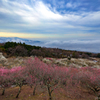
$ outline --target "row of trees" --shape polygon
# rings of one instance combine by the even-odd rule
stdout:
[[[73,91],[71,92],[78,95],[76,96],[83,95],[79,92],[83,91],[83,88],[89,92],[91,91],[94,95],[98,97],[98,100],[100,100],[100,93],[99,95],[100,89],[100,69],[92,68],[88,67],[77,69],[77,68],[59,67],[55,65],[48,65],[44,63],[37,58],[34,59],[34,60],[30,58],[26,62],[26,66],[24,67],[16,67],[11,69],[1,68],[0,69],[0,85],[3,90],[2,93],[3,96],[5,92],[5,89],[12,86],[13,85],[19,86],[19,90],[16,96],[16,98],[18,98],[21,91],[23,85],[29,85],[31,88],[34,87],[33,91],[33,95],[35,95],[35,92],[39,85],[42,87],[46,87],[48,92],[49,98],[49,100],[52,100],[52,94],[53,92],[56,88],[61,89],[61,88],[65,89],[66,93],[68,92],[66,91]]]

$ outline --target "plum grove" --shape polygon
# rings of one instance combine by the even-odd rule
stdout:
[[[53,90],[54,92],[57,87],[59,89],[64,88],[66,92],[70,90],[71,91],[73,91],[73,93],[77,93],[76,92],[80,94],[80,88],[83,88],[87,90],[87,91],[91,91],[98,99],[99,100],[100,100],[100,69],[93,68],[89,67],[75,68],[64,67],[53,65],[48,65],[45,63],[44,63],[37,58],[35,56],[34,60],[32,59],[31,58],[26,61],[26,66],[24,67],[16,67],[9,69],[2,67],[0,69],[0,86],[3,91],[2,90],[2,95],[6,94],[5,93],[6,88],[10,88],[13,85],[15,85],[19,87],[19,90],[17,94],[16,93],[16,98],[18,98],[21,91],[23,85],[29,85],[31,88],[34,87],[33,90],[33,95],[35,95],[35,91],[38,87],[38,85],[41,85],[41,87],[43,86],[47,88],[48,96],[49,96],[49,100],[52,100],[53,97],[52,96]]]

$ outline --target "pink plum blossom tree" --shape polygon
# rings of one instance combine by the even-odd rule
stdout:
[[[0,85],[3,90],[2,93],[3,96],[5,93],[5,88],[12,86],[11,85],[10,81],[11,77],[10,78],[11,75],[9,70],[4,68],[0,68]]]
[[[12,68],[10,71],[12,74],[12,84],[16,84],[14,85],[19,86],[19,90],[16,96],[17,99],[21,91],[22,86],[25,84],[26,84],[26,80],[28,76],[25,68],[23,67],[15,67],[16,68]]]

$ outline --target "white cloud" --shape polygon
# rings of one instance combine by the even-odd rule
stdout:
[[[75,8],[79,6],[80,4],[81,3],[76,3],[68,2],[66,5],[67,8]]]
[[[43,20],[44,19],[48,19],[59,20],[63,18],[63,16],[59,14],[56,13],[56,14],[53,12],[46,6],[41,2],[37,2],[36,5],[36,9],[37,13],[39,13]]]
[[[57,40],[49,41],[43,44],[43,46],[56,48],[60,48],[69,50],[73,50],[84,51],[91,52],[100,53],[100,48],[99,43],[100,45],[100,40],[96,40],[94,39],[92,40],[73,40],[59,41]]]
[[[40,30],[40,34],[42,30],[42,33],[46,32],[47,33],[51,31],[52,30],[51,34],[52,33],[64,33],[69,34],[69,33],[73,35],[73,33],[80,34],[80,36],[82,36],[81,31],[84,30],[90,30],[94,29],[98,30],[94,27],[91,27],[91,25],[98,25],[100,22],[100,11],[95,12],[91,12],[85,13],[87,12],[81,12],[81,14],[77,12],[78,13],[73,13],[67,12],[64,14],[63,15],[56,11],[52,11],[49,6],[45,4],[40,0],[31,0],[31,5],[29,5],[28,0],[16,0],[12,1],[8,0],[2,0],[3,4],[4,5],[0,7],[0,12],[3,12],[1,13],[6,14],[7,19],[5,19],[0,22],[5,23],[7,24],[3,26],[7,26],[8,23],[11,27],[11,28],[15,26],[16,27],[18,27],[18,29],[15,29],[20,31],[27,30],[32,30],[32,31],[36,29],[36,30]],[[80,5],[78,4],[77,4],[69,2],[66,6],[69,7],[76,7]],[[83,36],[87,36],[85,33]],[[56,6],[55,1],[55,0],[54,1],[54,3]],[[1,23],[0,27],[2,25]],[[62,4],[63,6],[63,1]],[[17,23],[14,22],[16,21]],[[9,16],[11,17],[8,17]],[[90,27],[87,27],[88,26]],[[99,31],[99,28],[98,29]]]
[[[9,10],[4,8],[0,8],[0,12],[3,13],[7,13],[11,14],[13,13]]]
[[[70,40],[68,41],[63,41],[63,43],[64,43],[77,44],[91,44],[100,43],[100,40]]]
[[[69,8],[73,7],[72,3],[67,3],[66,6],[67,7]]]
[[[67,21],[71,20],[70,21],[74,19],[74,20],[79,18],[79,16],[75,15],[65,14],[67,15],[63,15],[59,14],[56,10],[56,13],[50,10],[48,6],[47,6],[41,1],[35,1],[35,3],[31,6],[23,3],[13,2],[9,1],[9,5],[7,1],[7,0],[5,1],[7,2],[4,2],[5,7],[0,10],[4,9],[3,10],[2,12],[5,11],[9,13],[11,13],[19,15],[19,17],[23,18],[24,21],[28,21],[30,22],[34,21],[38,20],[39,21],[44,21],[45,19],[45,22],[48,21],[46,22],[50,21],[48,22],[53,21],[61,21],[65,20]],[[11,8],[11,4],[13,9],[11,10],[10,10]],[[7,7],[6,5],[7,3]],[[30,18],[30,21],[29,20]]]
[[[72,14],[68,13],[64,15],[62,15],[58,12],[56,10],[56,13],[50,10],[48,6],[47,6],[41,1],[34,1],[33,5],[31,6],[27,4],[18,2],[15,0],[17,2],[13,2],[8,0],[4,0],[4,2],[3,0],[5,6],[3,7],[5,8],[1,8],[0,11],[4,13],[13,13],[13,15],[17,15],[23,19],[23,21],[25,21],[29,23],[34,23],[35,21],[35,24],[42,22],[44,24],[43,22],[47,23],[50,22],[54,23],[56,22],[63,23],[61,22],[62,20],[64,24],[65,21],[67,24],[65,25],[69,24],[66,22],[72,21],[71,22],[79,21],[78,20],[82,22],[82,21],[85,22],[88,20],[90,21],[95,20],[96,20],[100,19],[99,16],[100,16],[100,12],[96,12],[87,14],[86,17],[82,17],[82,15],[80,15]],[[67,6],[72,7],[74,5],[75,8],[75,4],[69,3],[67,3]],[[12,6],[12,11],[11,8],[11,4]],[[7,1],[8,1],[10,2],[8,3]]]
[[[97,12],[87,12],[89,13],[85,15],[87,16],[81,18],[79,21],[80,21],[80,24],[89,25],[96,25],[100,24],[100,11],[95,11]]]
[[[64,1],[60,1],[59,3],[58,1],[59,7],[60,8],[64,8],[65,6],[65,2]]]

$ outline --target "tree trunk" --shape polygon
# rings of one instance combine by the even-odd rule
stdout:
[[[32,85],[30,85],[30,88],[32,88]]]
[[[6,94],[5,93],[5,88],[3,88],[2,95]]]
[[[35,91],[36,91],[37,84],[36,84],[33,91],[33,95],[35,95]]]
[[[17,93],[16,97],[17,99],[21,91],[21,85],[19,88],[18,95]]]
[[[49,96],[49,100],[52,100],[51,92],[52,93],[50,90],[50,86],[48,85],[47,87]]]

